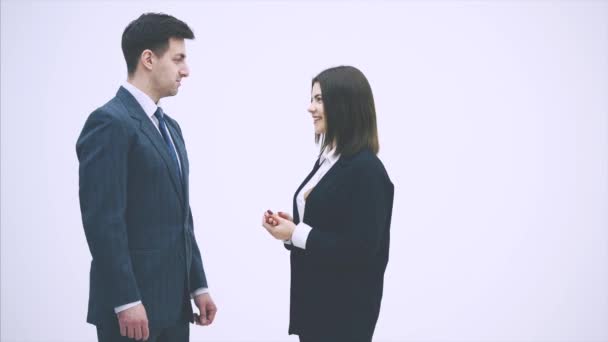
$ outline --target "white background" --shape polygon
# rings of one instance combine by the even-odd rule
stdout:
[[[78,200],[78,166],[74,144],[88,114],[113,96],[127,73],[119,42],[125,25],[145,11],[162,11],[180,18],[192,27],[198,39],[186,42],[192,77],[184,81],[178,96],[161,101],[165,111],[181,122],[191,162],[191,199],[198,242],[202,250],[211,292],[220,309],[212,327],[191,327],[192,341],[297,341],[295,336],[287,336],[289,271],[288,253],[259,226],[263,209],[291,210],[292,193],[312,167],[316,156],[311,115],[307,113],[311,78],[326,68],[343,64],[358,66],[368,77],[375,96],[383,161],[395,185],[391,253],[375,341],[608,341],[608,1],[534,1],[238,2],[151,2],[1,1],[1,341],[95,341],[95,327],[85,323],[90,256],[81,224]]]

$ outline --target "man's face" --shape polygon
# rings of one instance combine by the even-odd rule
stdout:
[[[170,38],[168,50],[160,57],[153,55],[157,62],[152,70],[152,79],[151,77],[152,86],[161,97],[173,96],[177,94],[182,78],[189,76],[189,69],[186,63],[186,56],[184,39]]]

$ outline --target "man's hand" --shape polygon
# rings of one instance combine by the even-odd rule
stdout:
[[[142,303],[122,311],[117,314],[121,335],[133,339],[146,341],[149,337],[149,331],[147,313]]]
[[[198,307],[200,314],[195,314],[195,324],[206,326],[211,324],[214,320],[217,310],[217,308],[208,292],[195,296],[194,299],[195,305]]]

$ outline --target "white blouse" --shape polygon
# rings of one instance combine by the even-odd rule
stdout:
[[[310,190],[314,188],[334,164],[339,160],[340,156],[334,154],[334,149],[330,150],[325,150],[321,155],[319,159],[320,166],[313,176],[310,179],[302,188],[296,197],[296,203],[301,223],[300,221],[293,233],[291,241],[285,241],[284,244],[291,244],[302,249],[305,249],[308,236],[312,228],[303,222],[306,201],[304,195]]]

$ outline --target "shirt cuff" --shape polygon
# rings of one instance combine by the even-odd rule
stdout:
[[[119,306],[114,308],[115,313],[117,314],[120,312],[130,308],[138,305],[141,304],[141,301],[137,301],[135,302],[134,302]]]
[[[293,245],[302,249],[306,249],[306,244],[308,236],[312,228],[306,224],[302,222],[300,222],[296,227],[292,235],[292,236],[291,240]]]
[[[202,287],[198,289],[191,293],[191,297],[193,298],[198,295],[206,293],[210,293],[209,292],[208,288],[204,287]]]

